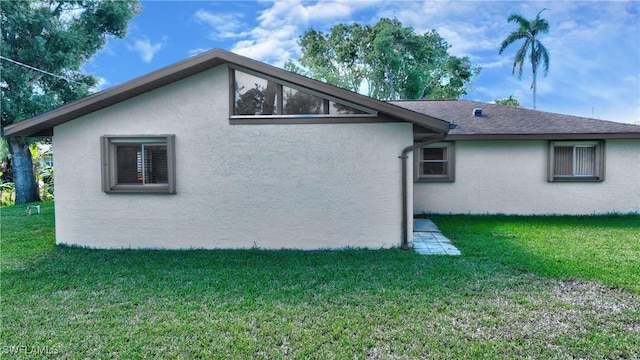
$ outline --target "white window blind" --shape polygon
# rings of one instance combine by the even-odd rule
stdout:
[[[552,142],[550,146],[551,158],[549,181],[602,181],[604,178],[604,143],[600,141],[564,142]]]

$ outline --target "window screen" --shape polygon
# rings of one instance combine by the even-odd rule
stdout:
[[[454,181],[454,143],[436,143],[423,148],[418,149],[415,153],[415,178],[419,181]]]

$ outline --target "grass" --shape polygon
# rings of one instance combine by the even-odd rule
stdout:
[[[425,256],[402,250],[286,251],[236,250],[205,251],[95,250],[54,245],[53,203],[44,203],[41,215],[24,216],[24,206],[1,208],[1,356],[13,358],[208,358],[419,358],[440,359],[463,358],[640,358],[640,291],[638,281],[640,219],[636,216],[580,217],[550,217],[438,216],[436,222],[463,252],[461,257]]]
[[[580,278],[586,280],[595,280],[610,286],[617,287],[640,294],[640,215],[613,215],[611,216],[555,216],[551,217],[497,216],[436,216],[432,217],[446,234],[465,250],[465,255],[490,259],[516,270],[531,272],[542,276],[560,279]]]

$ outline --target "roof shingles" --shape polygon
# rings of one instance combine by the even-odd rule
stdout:
[[[449,138],[489,138],[493,136],[502,138],[535,137],[557,138],[568,135],[572,138],[640,138],[640,126],[636,125],[560,114],[465,100],[426,100],[408,101],[391,101],[390,103],[398,106],[444,120],[457,126],[449,132]],[[475,116],[473,112],[475,108],[482,108],[482,116]]]

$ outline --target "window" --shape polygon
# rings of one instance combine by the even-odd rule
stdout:
[[[233,68],[230,73],[232,81],[233,92],[232,105],[232,117],[239,117],[334,117],[377,116],[376,112],[369,109],[359,108],[355,105],[335,101],[332,97],[317,93],[309,89],[301,89],[292,87],[279,80],[260,75],[249,71],[242,71]]]
[[[417,149],[414,154],[415,162],[414,169],[416,181],[447,181],[451,182],[455,180],[454,167],[454,143],[446,142],[448,143],[435,143],[422,148]]]
[[[175,152],[174,148],[175,140],[175,135],[160,135],[156,136],[105,136],[101,137],[102,147],[102,183],[103,191],[109,193],[123,192],[128,193],[136,192],[151,193],[175,193]]]
[[[549,172],[549,181],[604,181],[604,143],[601,141],[590,141],[564,142],[556,141],[550,143]]]

